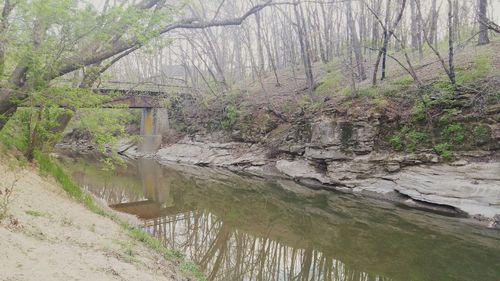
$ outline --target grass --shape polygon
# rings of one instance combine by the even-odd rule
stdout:
[[[38,165],[42,175],[51,175],[72,198],[81,203],[88,209],[97,214],[108,218],[122,226],[129,236],[142,242],[151,249],[168,259],[176,262],[180,262],[182,272],[195,280],[205,280],[204,275],[194,263],[187,261],[183,261],[184,257],[182,253],[168,249],[162,245],[160,241],[142,230],[121,219],[113,213],[106,212],[95,203],[92,196],[82,191],[79,185],[75,183],[62,167],[52,161],[50,157],[37,149],[34,153],[34,157]],[[0,135],[1,149],[8,149],[6,150],[16,149],[19,151],[24,151],[27,144],[23,133],[26,129],[23,122],[28,116],[26,112],[20,111],[21,118],[15,118],[13,122],[8,122]],[[39,212],[31,210],[26,212],[27,214],[35,217],[39,217],[45,215]],[[33,236],[39,239],[43,239],[43,233],[34,230]],[[5,213],[1,210],[0,215],[4,216],[7,211],[5,207]]]
[[[442,143],[435,145],[433,148],[435,152],[444,158],[449,160],[450,159],[453,157],[453,154],[451,150],[453,148],[447,143]]]
[[[25,232],[28,236],[41,241],[44,241],[48,239],[47,235],[39,228],[35,226],[30,226]]]
[[[128,242],[130,241],[125,241],[113,240],[113,242],[120,246],[122,253],[119,253],[121,256],[129,262],[134,262],[138,260],[135,258],[135,254],[134,243]]]
[[[195,263],[191,262],[185,262],[181,264],[181,271],[188,275],[193,277],[196,280],[206,280],[205,276],[203,274],[199,269],[199,268]]]
[[[180,252],[165,248],[162,244],[161,241],[153,237],[149,234],[144,231],[124,222],[121,222],[121,226],[134,238],[139,241],[144,243],[157,252],[161,254],[168,259],[181,259],[185,256]]]
[[[492,70],[491,60],[489,56],[482,54],[484,55],[478,55],[473,62],[473,66],[469,69],[465,69],[462,67],[457,68],[456,75],[456,80],[458,84],[466,84],[487,76]]]
[[[415,127],[404,126],[398,133],[394,135],[389,138],[389,142],[395,151],[405,151],[409,153],[415,152],[418,147],[427,145],[429,138],[429,134],[424,131],[418,131]]]
[[[7,180],[4,175],[0,175],[1,180],[0,181],[0,222],[5,219],[8,215],[9,210],[9,206],[13,199],[13,194],[18,181],[24,176],[19,173],[18,167],[24,166],[25,162],[23,161],[13,161],[7,160],[8,167],[14,175],[14,179]],[[4,147],[0,142],[0,152],[3,152]]]
[[[28,145],[26,136],[28,135],[28,126],[30,114],[29,109],[23,108],[17,111],[9,120],[6,124],[4,128],[0,132],[0,142],[4,145],[6,149],[11,149],[15,148],[19,151],[26,151]]]
[[[83,192],[80,188],[65,172],[62,168],[51,160],[50,157],[36,150],[35,154],[35,158],[42,173],[53,176],[61,186],[71,197],[85,205],[91,211],[102,216],[109,218],[120,225],[127,233],[131,237],[143,243],[152,250],[160,254],[165,258],[172,261],[180,262],[180,267],[182,272],[195,280],[206,280],[203,274],[196,264],[184,260],[184,256],[181,252],[169,249],[163,246],[161,242],[149,234],[125,221],[114,214],[105,211],[97,205],[89,194]],[[34,213],[33,214],[38,215],[38,213]]]
[[[45,213],[34,210],[27,210],[29,211],[25,211],[25,213],[31,216],[36,217],[45,217],[48,215],[46,214]]]
[[[460,86],[461,85],[468,85],[488,76],[494,73],[494,69],[491,63],[491,57],[487,54],[481,54],[476,56],[472,62],[468,65],[460,65],[456,67],[456,84]],[[434,90],[442,93],[455,93],[456,87],[451,83],[446,75],[442,74],[439,79],[433,85]]]
[[[341,83],[344,78],[344,76],[341,72],[340,68],[337,67],[337,69],[328,72],[326,76],[322,79],[321,84],[316,88],[315,93],[318,94],[324,94],[333,93],[337,88],[341,86],[342,83]]]

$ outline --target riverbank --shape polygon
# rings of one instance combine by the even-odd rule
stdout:
[[[418,70],[426,77],[419,86],[405,75],[397,75],[382,82],[376,87],[360,84],[358,90],[353,92],[332,86],[332,72],[317,70],[320,74],[318,87],[312,96],[297,84],[297,79],[289,79],[280,86],[272,86],[264,91],[251,88],[228,97],[200,100],[188,95],[180,96],[167,102],[170,129],[162,133],[163,143],[159,150],[149,155],[137,152],[128,142],[117,146],[118,152],[136,158],[153,158],[162,163],[178,163],[202,166],[214,166],[258,176],[290,179],[309,187],[359,194],[422,209],[440,212],[450,215],[471,217],[481,224],[492,228],[500,226],[500,96],[497,90],[500,86],[500,61],[496,55],[499,43],[474,49],[474,54],[464,51],[457,62],[461,83],[452,85],[440,75],[438,64],[429,63]],[[79,139],[79,131],[66,134],[59,146],[82,151],[94,149],[87,141]]]
[[[495,157],[479,161],[475,156],[452,162],[444,162],[434,153],[424,153],[406,154],[373,152],[367,155],[350,157],[345,156],[338,158],[342,152],[328,149],[314,149],[299,146],[292,148],[302,152],[289,157],[270,158],[268,151],[265,147],[255,144],[235,143],[222,143],[195,141],[186,138],[174,144],[167,145],[156,153],[147,155],[139,153],[133,148],[125,153],[134,158],[152,158],[163,164],[176,163],[201,166],[223,167],[233,171],[261,177],[290,179],[310,188],[332,190],[355,194],[399,204],[412,208],[421,209],[453,216],[472,218],[471,222],[491,228],[500,228],[500,164]]]
[[[94,213],[68,195],[53,178],[40,176],[36,167],[30,166],[21,169],[9,167],[5,159],[0,160],[0,171],[3,186],[15,182],[8,210],[8,215],[0,224],[0,248],[2,253],[0,260],[2,267],[0,271],[0,280],[173,280],[190,280],[180,269],[180,261],[170,260],[141,241],[137,230],[124,228],[125,224],[134,223],[134,218],[120,215],[120,220],[127,221],[122,225],[108,217]]]
[[[113,209],[136,215],[143,220],[149,233],[167,245],[175,248],[197,263],[203,270],[207,279],[230,280],[252,280],[260,274],[262,280],[273,280],[277,275],[284,279],[315,280],[330,276],[366,276],[370,280],[384,279],[393,280],[496,280],[500,273],[496,262],[500,257],[500,231],[470,225],[467,218],[450,217],[408,208],[402,208],[390,203],[349,194],[307,188],[289,180],[260,178],[232,172],[227,169],[175,164],[161,164],[151,159],[130,160],[112,172],[101,171],[103,163],[89,155],[68,155],[61,153],[58,159],[78,183],[91,193],[108,203]]]

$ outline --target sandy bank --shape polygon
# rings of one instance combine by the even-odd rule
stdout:
[[[15,187],[9,210],[9,216],[0,223],[0,280],[159,280],[187,280],[178,269],[178,265],[150,249],[144,244],[129,236],[123,228],[112,220],[93,213],[72,199],[50,178],[41,177],[33,167],[14,172],[7,168],[7,164],[0,158],[0,176],[2,188],[16,177],[20,178]]]

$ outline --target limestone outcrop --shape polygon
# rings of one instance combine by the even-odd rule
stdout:
[[[458,152],[454,161],[445,160],[432,150],[419,149],[412,152],[398,152],[382,147],[383,123],[379,118],[352,120],[337,118],[319,117],[311,123],[310,137],[307,142],[283,141],[277,146],[270,148],[268,143],[254,143],[217,141],[219,137],[207,136],[186,137],[174,144],[166,145],[152,156],[161,162],[173,162],[204,166],[217,166],[261,176],[271,176],[288,178],[311,187],[357,193],[405,204],[409,206],[460,215],[466,215],[487,221],[490,226],[500,226],[500,163],[498,159],[498,149],[497,126],[494,122],[488,129],[491,135],[485,142],[490,149],[481,149]]]

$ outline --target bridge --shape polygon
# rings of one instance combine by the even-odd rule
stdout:
[[[93,91],[102,95],[111,97],[112,100],[96,106],[103,108],[121,108],[142,109],[142,114],[140,128],[140,132],[141,140],[138,145],[138,151],[144,153],[151,153],[156,151],[160,148],[163,136],[169,129],[169,120],[166,99],[170,94],[188,94],[191,88],[185,85],[185,80],[177,78],[164,78],[174,82],[170,84],[162,84],[146,81],[135,83],[137,82],[107,81],[102,83],[97,87],[92,88]],[[54,86],[60,86],[71,87],[73,81],[66,79],[61,79],[54,82]],[[67,124],[71,118],[66,118],[62,123]],[[68,105],[60,104],[62,108]]]
[[[171,84],[170,85],[151,83],[147,82],[143,83],[137,83],[113,81],[109,81],[92,90],[106,96],[112,94],[115,96],[112,101],[105,103],[102,107],[109,108],[116,108],[116,106],[125,106],[129,108],[135,108],[142,109],[142,113],[140,129],[141,140],[138,146],[139,152],[146,153],[151,153],[156,151],[160,148],[162,141],[162,137],[169,129],[169,120],[168,111],[166,107],[166,97],[171,93],[185,93],[187,86]]]

